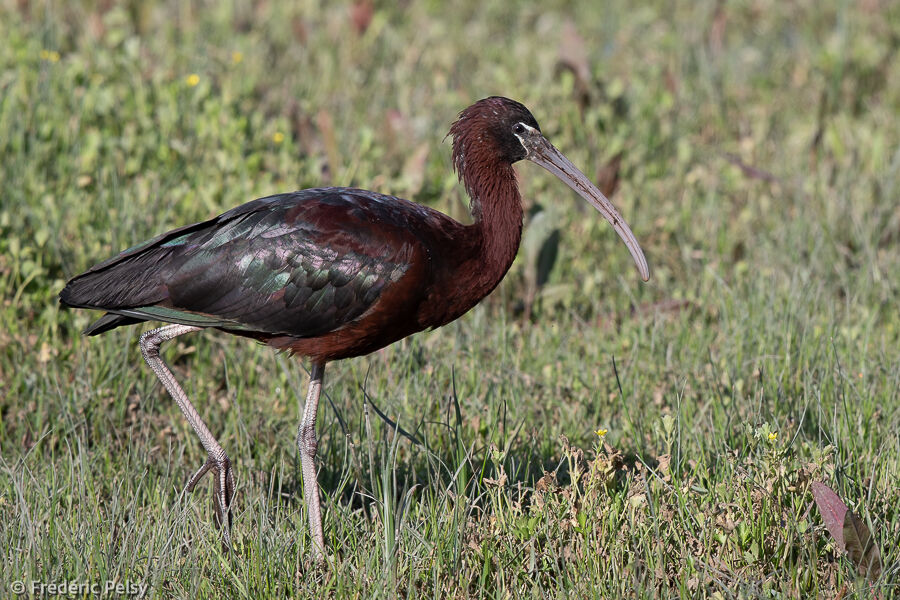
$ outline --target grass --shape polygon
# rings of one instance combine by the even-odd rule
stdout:
[[[0,2],[0,392],[0,537],[3,596],[17,582],[140,583],[149,597],[493,597],[897,597],[900,537],[900,204],[900,11],[889,1],[610,4],[464,2],[451,10],[435,2],[366,9],[272,3],[12,3]],[[538,167],[518,167],[529,216],[523,250],[500,289],[463,319],[366,357],[329,365],[319,425],[325,532],[333,560],[324,568],[311,564],[295,436],[306,381],[301,362],[221,333],[198,334],[170,344],[165,355],[236,465],[235,555],[222,554],[213,524],[209,482],[185,497],[180,489],[205,457],[195,436],[138,355],[136,327],[89,339],[78,334],[96,315],[59,309],[55,298],[66,278],[139,241],[262,195],[324,184],[356,185],[408,197],[466,219],[466,197],[451,171],[445,132],[459,110],[490,93],[511,96],[530,106],[548,137],[593,178],[621,154],[616,202],[646,250],[653,279],[642,285],[610,227]],[[882,551],[884,574],[869,587],[831,540],[812,502],[809,483],[827,483],[869,524]]]

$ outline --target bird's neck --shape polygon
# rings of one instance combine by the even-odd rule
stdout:
[[[428,301],[420,306],[417,321],[421,327],[438,327],[460,317],[491,292],[500,282],[513,262],[521,239],[523,212],[515,175],[511,165],[494,164],[493,168],[480,170],[486,176],[478,178],[464,175],[463,179],[470,197],[473,223],[455,230],[444,244],[439,246],[435,258],[444,266],[437,269],[437,277]]]
[[[520,245],[523,221],[523,208],[518,189],[515,171],[511,165],[500,163],[489,169],[479,169],[480,176],[467,177],[465,183],[471,197],[471,211],[475,222],[470,226],[476,245],[475,260],[479,261],[479,267],[473,274],[473,280],[469,283],[484,297],[497,286],[511,266]]]

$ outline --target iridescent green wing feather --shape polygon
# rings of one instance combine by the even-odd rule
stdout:
[[[372,309],[386,289],[401,279],[407,270],[418,240],[406,226],[412,203],[356,190],[329,188],[260,199],[237,208],[209,221],[175,230],[129,250],[71,280],[60,297],[66,305],[103,309],[122,317],[121,321],[106,316],[101,331],[137,320],[155,320],[238,331],[305,337],[320,335],[348,324]]]

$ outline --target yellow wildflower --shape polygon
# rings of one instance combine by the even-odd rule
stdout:
[[[186,82],[188,86],[193,87],[197,86],[200,81],[200,77],[196,73],[192,73],[185,78],[185,82]]]
[[[231,56],[233,65],[234,64],[238,64],[242,62],[243,58],[243,54],[239,51],[234,51]]]
[[[60,61],[60,55],[58,51],[44,49],[40,51],[40,58],[43,60],[54,63]]]
[[[603,439],[608,432],[608,429],[604,429],[603,428],[599,429],[594,432],[599,438]]]
[[[774,442],[777,438],[778,436],[778,432],[770,432],[768,435],[768,439],[770,442]]]
[[[275,132],[272,136],[272,141],[276,144],[280,144],[284,141],[285,137],[283,133],[281,132]]]

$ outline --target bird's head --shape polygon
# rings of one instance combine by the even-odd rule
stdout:
[[[594,184],[544,137],[537,122],[529,110],[523,104],[507,98],[494,96],[483,99],[462,111],[448,133],[453,137],[453,163],[455,169],[471,194],[475,195],[474,182],[484,177],[489,178],[491,169],[510,165],[525,158],[541,166],[559,178],[586,200],[609,221],[628,248],[644,281],[649,280],[649,269],[642,250],[630,228],[611,203]]]

